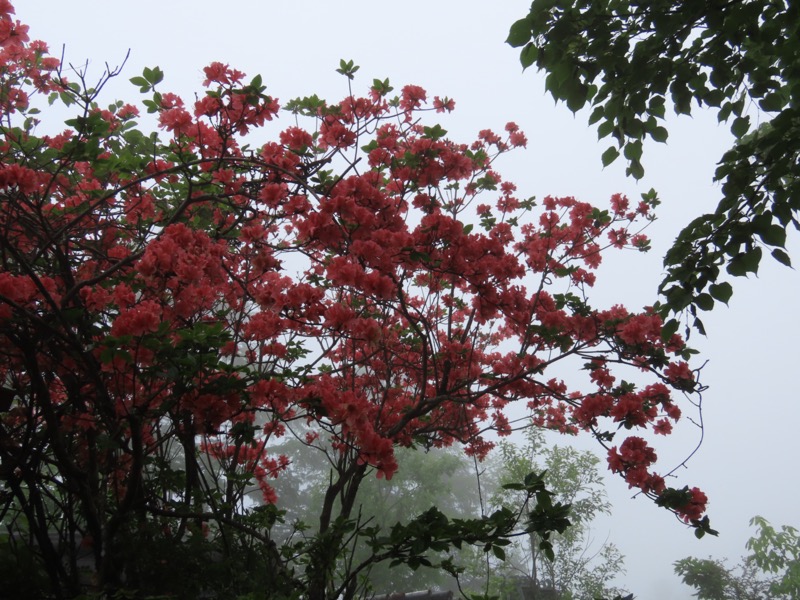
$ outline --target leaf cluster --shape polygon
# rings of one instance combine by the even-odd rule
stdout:
[[[787,228],[799,228],[800,184],[796,176],[800,152],[800,11],[796,3],[774,0],[694,2],[690,0],[642,2],[621,0],[534,0],[528,15],[512,24],[507,42],[519,49],[523,68],[534,66],[547,72],[546,89],[558,101],[564,101],[573,112],[590,105],[589,124],[596,124],[599,138],[611,137],[615,142],[601,155],[604,166],[623,156],[627,163],[627,173],[637,179],[644,176],[642,157],[645,139],[666,143],[669,134],[663,124],[669,104],[676,114],[690,114],[699,106],[716,111],[719,121],[728,123],[737,143],[722,157],[713,178],[720,183],[723,196],[715,212],[698,217],[683,230],[665,259],[667,274],[660,287],[664,315],[689,310],[699,331],[704,329],[697,312],[711,309],[716,301],[728,303],[732,288],[721,280],[723,268],[731,277],[757,273],[765,246],[781,264],[792,264],[784,246]]]

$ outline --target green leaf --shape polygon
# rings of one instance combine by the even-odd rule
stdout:
[[[569,109],[574,113],[582,109],[585,104],[587,99],[588,89],[586,85],[576,85],[571,89],[566,102]]]
[[[602,163],[604,167],[610,165],[620,154],[618,149],[614,146],[610,146],[601,156]]]
[[[264,89],[262,76],[258,73],[252,80],[249,85],[249,87],[255,89],[253,90],[262,91]]]
[[[664,119],[666,112],[665,102],[667,102],[663,96],[656,96],[650,99],[648,106],[648,111],[653,117]]]
[[[354,64],[354,60],[345,61],[344,59],[340,59],[339,68],[335,71],[341,74],[346,76],[350,80],[354,79],[354,74],[358,71],[360,67]]]
[[[674,108],[675,114],[691,114],[691,106],[692,94],[683,80],[675,80],[670,87]]]
[[[598,139],[602,139],[608,135],[613,131],[615,127],[615,123],[611,120],[606,120],[598,126]]]
[[[632,161],[638,161],[641,159],[643,148],[642,142],[639,140],[635,140],[625,145],[624,152],[624,156],[628,159]]]
[[[784,247],[786,240],[786,232],[783,227],[777,224],[771,224],[762,231],[758,232],[759,236],[765,244],[772,246]]]
[[[637,160],[632,160],[627,169],[625,173],[633,177],[637,180],[641,179],[644,175],[644,169],[641,163]]]
[[[675,319],[670,319],[663,325],[661,333],[661,338],[663,342],[668,342],[677,331],[680,325],[679,321]]]
[[[523,483],[514,482],[508,483],[501,486],[502,490],[503,489],[518,491],[522,491],[526,489],[526,487]]]
[[[512,24],[506,43],[513,47],[519,47],[523,46],[529,42],[532,36],[532,28],[528,17],[521,19]]]
[[[750,124],[750,116],[741,116],[734,119],[730,129],[733,135],[738,139],[744,136],[748,132]]]
[[[749,272],[757,273],[762,253],[761,248],[756,247],[746,252],[735,255],[731,260],[726,269],[729,274],[736,276],[746,276]]]
[[[142,92],[146,92],[150,89],[150,85],[146,79],[142,77],[137,76],[129,79],[130,82],[135,85],[140,87]]]
[[[724,91],[716,89],[718,90],[712,90],[705,95],[703,99],[706,104],[710,106],[719,107],[725,98]]]
[[[733,291],[731,284],[727,282],[720,282],[722,283],[711,284],[709,287],[709,294],[715,299],[727,305],[732,295]]]
[[[523,49],[520,54],[520,60],[523,70],[529,67],[535,63],[538,57],[539,53],[538,48],[531,42],[526,45]]]
[[[776,248],[770,253],[777,261],[786,266],[791,267],[791,260],[788,254],[783,250]]]
[[[388,78],[382,81],[378,79],[373,79],[373,85],[371,89],[378,93],[380,96],[384,96],[393,90],[394,88],[391,86]]]
[[[555,554],[551,544],[547,542],[540,543],[540,548],[544,554],[548,561],[553,562],[555,559]]]
[[[695,303],[697,307],[704,311],[709,311],[713,309],[714,305],[714,300],[710,294],[706,293],[703,293],[698,295],[695,299]]]
[[[492,546],[492,551],[495,557],[501,560],[505,561],[506,557],[506,554],[503,548],[499,546],[495,545]]]
[[[159,83],[163,80],[164,74],[159,67],[150,68],[146,67],[143,70],[143,77],[150,86],[154,86]]]
[[[718,122],[726,121],[729,117],[732,111],[733,106],[731,102],[726,102],[722,107],[718,113]]]
[[[605,110],[603,106],[597,106],[592,112],[588,121],[588,125],[592,125],[599,121],[605,115]],[[603,137],[602,135],[598,137]]]
[[[657,142],[664,143],[668,140],[668,131],[665,127],[661,126],[657,126],[650,132],[650,136]]]
[[[786,97],[779,91],[778,91],[767,94],[764,98],[759,101],[759,105],[762,110],[769,112],[776,112],[782,110],[786,103]]]
[[[423,136],[435,140],[440,139],[446,135],[447,131],[442,128],[439,124],[437,124],[431,127],[425,126],[423,129]]]
[[[421,251],[412,250],[409,257],[412,261],[419,261],[425,263],[430,262],[431,258],[429,254]]]

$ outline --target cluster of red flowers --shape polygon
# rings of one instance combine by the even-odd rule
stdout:
[[[31,420],[50,399],[34,389],[36,373],[63,384],[64,397],[58,401],[65,437],[83,413],[96,433],[115,437],[116,451],[99,454],[126,482],[146,474],[133,450],[158,455],[173,437],[189,450],[194,435],[225,477],[252,472],[268,501],[276,500],[266,480],[288,467],[287,459],[271,457],[269,444],[301,418],[311,430],[310,444],[326,436],[337,449],[388,478],[397,470],[393,449],[423,439],[436,447],[460,442],[480,457],[492,447],[482,431],[511,432],[504,408],[513,401],[529,405],[534,423],[571,433],[611,426],[668,433],[681,415],[669,388],[690,392],[696,385],[681,338],[661,339],[662,322],[652,311],[594,310],[585,299],[605,247],[645,249],[648,241],[635,229],[651,208],[645,200],[632,210],[624,196],[613,196],[609,213],[570,197],[546,198],[539,212],[492,168],[498,155],[528,143],[523,131],[510,122],[502,135],[484,129],[472,145],[451,142],[442,128],[422,125],[422,110],[452,111],[453,100],[436,98],[429,110],[424,89],[407,85],[396,100],[374,93],[329,105],[307,99],[296,102],[312,123],[306,129],[294,124],[255,151],[240,146],[242,136],[278,116],[279,106],[257,78],[247,83],[243,73],[217,62],[205,69],[207,92],[190,111],[176,94],[155,92],[151,105],[167,138],[156,142],[135,134],[135,106],[95,112],[104,128],[82,120],[57,138],[21,139],[12,127],[0,130],[3,158],[0,179],[3,262],[0,266],[0,371],[27,403]],[[28,93],[80,94],[48,75],[57,67],[38,44],[27,44],[26,27],[11,21],[8,1],[0,0],[0,103],[7,114],[26,110]],[[609,451],[609,465],[631,485],[657,496],[665,490],[664,479],[650,471],[657,455],[639,436],[629,436]],[[545,373],[556,363],[576,357],[589,366],[591,390],[580,392]],[[618,364],[643,371],[653,379],[641,388],[617,380]],[[706,498],[698,491],[679,513],[692,521],[702,514]]]

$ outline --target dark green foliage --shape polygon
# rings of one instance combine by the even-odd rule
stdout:
[[[642,161],[644,139],[666,142],[669,133],[663,125],[668,102],[676,114],[691,114],[694,107],[706,107],[716,111],[719,121],[728,123],[737,143],[721,157],[714,178],[721,183],[722,197],[715,212],[698,217],[683,230],[664,260],[668,272],[660,287],[665,315],[688,311],[700,331],[704,330],[696,311],[712,309],[715,300],[727,303],[732,289],[720,280],[724,270],[733,277],[757,273],[765,246],[782,265],[792,264],[783,247],[789,225],[800,228],[797,217],[800,206],[800,181],[796,176],[800,154],[800,6],[780,0],[651,1],[599,0],[533,0],[529,14],[512,25],[507,42],[521,49],[520,59],[524,68],[535,66],[547,73],[546,88],[555,99],[564,101],[573,112],[591,105],[589,124],[597,124],[600,139],[610,135],[614,143],[601,155],[604,166],[624,155],[628,174],[638,179],[645,173]]]

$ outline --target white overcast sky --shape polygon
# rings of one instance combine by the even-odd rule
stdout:
[[[89,73],[99,77],[106,63],[115,66],[132,50],[122,77],[109,86],[104,100],[138,100],[138,90],[126,82],[147,66],[159,66],[167,73],[161,91],[175,91],[190,100],[201,91],[202,68],[213,61],[227,62],[251,76],[261,72],[270,94],[282,100],[314,93],[333,101],[346,95],[346,80],[334,72],[341,57],[360,65],[354,90],[366,90],[373,78],[389,78],[397,89],[407,83],[419,84],[433,94],[456,99],[456,112],[441,119],[451,138],[468,142],[483,128],[501,130],[506,121],[516,121],[529,136],[529,149],[509,156],[497,166],[501,174],[518,185],[521,196],[574,195],[584,200],[602,204],[616,191],[634,197],[654,186],[663,200],[659,220],[647,233],[654,238],[654,251],[607,261],[598,279],[597,304],[623,303],[634,309],[652,302],[662,273],[661,256],[681,227],[715,204],[719,192],[711,182],[714,165],[731,140],[726,127],[709,114],[669,121],[670,140],[667,146],[646,146],[644,161],[648,173],[640,183],[625,178],[622,164],[602,169],[599,156],[608,144],[598,144],[584,112],[575,116],[545,95],[543,77],[532,71],[521,74],[516,51],[503,44],[511,22],[525,15],[530,1],[408,0],[404,2],[300,0],[294,2],[181,0],[123,2],[76,0],[16,0],[17,17],[31,26],[31,38],[46,40],[57,56],[64,44],[66,61],[77,65],[89,61]],[[705,319],[709,338],[693,340],[708,363],[701,380],[711,388],[704,396],[705,443],[680,480],[701,487],[709,494],[712,525],[721,531],[719,538],[698,540],[667,513],[641,497],[633,501],[625,484],[608,475],[608,490],[616,512],[597,529],[597,537],[615,542],[626,557],[628,574],[621,583],[642,600],[690,598],[690,592],[672,572],[672,562],[687,555],[737,558],[745,552],[749,518],[759,513],[774,523],[800,526],[797,510],[800,405],[797,392],[799,320],[796,307],[800,276],[766,259],[758,279],[736,280],[731,308],[719,307]],[[660,466],[674,466],[692,447],[695,432],[688,430],[661,443]],[[800,261],[796,234],[789,252]]]

